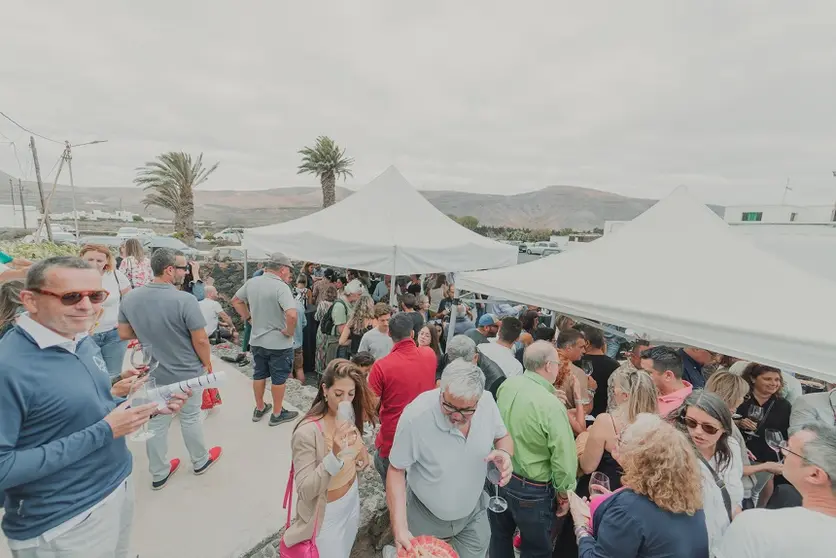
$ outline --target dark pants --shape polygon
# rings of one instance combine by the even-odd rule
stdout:
[[[314,320],[315,312],[308,312],[306,315],[306,325],[303,331],[303,369],[306,376],[311,375],[315,372],[316,344],[316,334],[320,323]]]
[[[489,512],[489,522],[492,530],[489,554],[491,558],[514,558],[513,540],[515,531],[519,527],[521,539],[520,554],[522,558],[551,558],[557,529],[556,502],[554,490],[550,484],[533,484],[514,476],[506,486],[499,488],[499,495],[507,501],[508,509],[500,514]],[[494,496],[492,484],[488,494]]]
[[[374,455],[374,464],[375,468],[380,475],[383,483],[384,491],[386,487],[386,482],[387,474],[390,463],[389,458],[382,458],[377,450]]]

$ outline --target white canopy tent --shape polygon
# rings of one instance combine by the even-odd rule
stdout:
[[[391,166],[361,190],[327,209],[288,222],[245,230],[242,244],[245,248],[271,252],[280,251],[290,258],[393,275],[400,275],[496,268],[517,264],[518,248],[493,241],[461,226],[434,207],[407,181],[395,167]]]
[[[573,315],[622,326],[650,336],[767,364],[836,383],[836,337],[833,333],[833,322],[836,315],[836,284],[761,250],[733,231],[716,215],[681,188],[618,231],[575,250],[506,269],[459,274],[457,288],[491,294]]]

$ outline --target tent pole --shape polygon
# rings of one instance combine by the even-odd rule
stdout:
[[[453,299],[453,304],[451,309],[450,320],[448,325],[447,340],[447,344],[444,346],[449,346],[452,340],[455,335],[455,327],[457,316],[458,299],[457,297],[459,290],[454,288]]]
[[[390,284],[389,302],[391,307],[399,310],[399,307],[397,303],[396,289],[397,287],[397,272],[396,268],[397,248],[395,245],[393,248],[393,265]],[[385,276],[384,279],[385,282]]]

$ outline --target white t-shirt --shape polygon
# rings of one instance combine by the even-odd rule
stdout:
[[[836,553],[836,517],[799,507],[774,510],[758,509],[748,510],[737,516],[713,550],[715,558],[832,558]]]
[[[507,378],[522,375],[524,371],[523,366],[516,358],[512,350],[495,342],[483,343],[477,346],[477,350],[486,356],[494,362],[500,367]]]
[[[98,320],[98,324],[93,333],[99,333],[109,331],[115,329],[118,323],[118,317],[119,305],[122,296],[121,291],[130,287],[130,283],[126,275],[117,270],[114,272],[106,272],[102,278],[102,289],[109,291],[109,296],[102,305],[102,313]]]
[[[703,482],[703,503],[710,548],[716,546],[729,526],[729,520],[721,490],[717,485],[712,474],[701,461],[700,466]],[[740,507],[744,494],[742,480],[742,460],[740,447],[736,440],[728,438],[731,454],[731,461],[724,470],[718,472],[716,455],[709,462],[711,466],[725,483],[730,497],[732,510]]]
[[[222,307],[218,301],[206,298],[198,303],[207,324],[205,328],[207,335],[212,335],[217,329],[219,324],[218,315],[223,312]]]

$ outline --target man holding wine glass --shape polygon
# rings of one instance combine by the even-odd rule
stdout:
[[[474,363],[459,359],[447,365],[442,375],[440,388],[424,392],[406,407],[399,420],[391,452],[386,492],[395,542],[398,548],[411,550],[413,536],[429,535],[449,542],[461,558],[484,558],[489,546],[491,534],[487,513],[490,497],[483,491],[491,462],[500,475],[490,477],[501,487],[511,479],[514,446],[491,394],[485,390],[483,373]]]
[[[14,558],[37,558],[53,556],[72,558],[127,558],[133,511],[132,457],[123,438],[141,428],[155,412],[176,413],[184,399],[176,396],[161,412],[155,403],[133,407],[116,396],[125,394],[135,379],[130,375],[111,386],[107,368],[96,343],[87,334],[109,293],[102,289],[101,275],[85,261],[74,257],[56,257],[43,260],[30,267],[21,299],[27,312],[21,316],[17,326],[7,333],[0,350],[0,490],[4,491],[5,511],[2,526]]]

